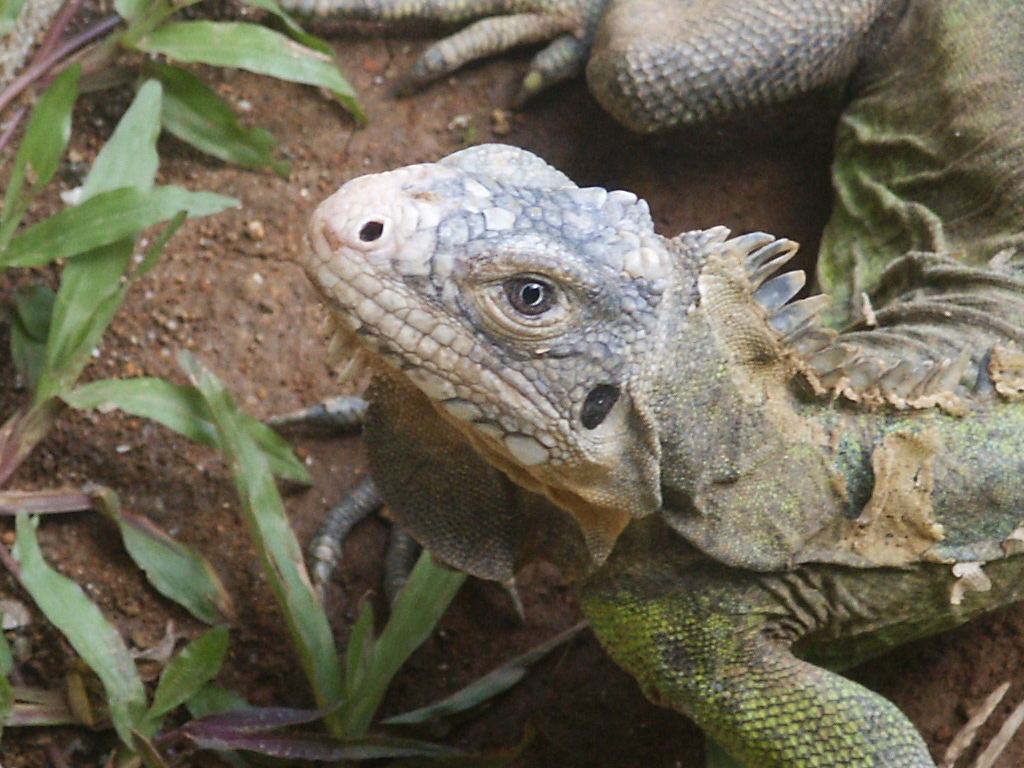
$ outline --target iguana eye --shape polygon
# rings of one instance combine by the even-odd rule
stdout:
[[[556,290],[552,285],[536,277],[516,277],[505,281],[504,288],[507,299],[513,308],[518,312],[529,317],[533,317],[543,314],[553,307],[557,300]]]

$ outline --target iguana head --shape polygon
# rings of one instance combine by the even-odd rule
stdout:
[[[307,270],[336,314],[343,343],[411,382],[426,396],[413,412],[405,408],[400,427],[380,426],[380,435],[445,429],[445,440],[416,440],[421,447],[381,461],[402,464],[399,483],[432,482],[430,499],[442,499],[459,489],[435,484],[421,445],[467,445],[520,487],[544,495],[576,520],[592,560],[600,564],[629,520],[656,513],[686,539],[724,563],[759,569],[781,568],[808,559],[835,559],[836,539],[848,506],[829,460],[827,435],[805,413],[802,393],[873,407],[956,407],[958,388],[980,368],[970,346],[947,358],[940,338],[933,353],[917,339],[931,328],[900,303],[877,314],[866,328],[839,335],[819,324],[827,296],[790,301],[804,284],[803,272],[776,273],[796,251],[795,243],[756,232],[730,239],[724,227],[667,238],[656,235],[646,204],[630,193],[580,188],[534,155],[512,147],[493,145],[464,150],[441,161],[355,179],[323,203],[313,216]],[[513,552],[517,500],[499,503],[501,522],[489,536]],[[912,255],[893,268],[894,282],[906,270],[948,268],[942,255]],[[460,499],[459,521],[472,519],[472,500]],[[417,517],[433,516],[451,528],[443,510],[426,510]]]
[[[580,188],[532,155],[509,147],[482,147],[454,155],[439,163],[419,165],[351,181],[318,208],[311,225],[312,250],[307,266],[352,341],[405,373],[430,399],[437,411],[458,427],[480,453],[519,484],[544,493],[577,518],[594,553],[606,553],[627,521],[660,508],[659,444],[641,395],[661,331],[662,305],[674,271],[663,239],[655,234],[646,204],[630,193]]]

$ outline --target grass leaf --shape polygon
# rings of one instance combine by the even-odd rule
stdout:
[[[146,712],[145,691],[133,661],[116,629],[104,618],[99,610],[85,595],[77,584],[56,572],[43,559],[36,536],[37,518],[20,515],[16,517],[17,535],[15,554],[21,565],[21,575],[24,586],[46,617],[66,638],[78,654],[98,676],[103,685],[114,726],[123,743],[132,744],[132,732]]]
[[[373,651],[360,677],[360,683],[355,690],[348,690],[343,713],[346,735],[359,736],[366,732],[393,677],[409,657],[427,638],[465,580],[466,574],[443,568],[434,563],[429,553],[423,552],[402,591],[393,605],[390,618],[373,647]]]
[[[302,45],[275,31],[256,25],[238,22],[187,21],[163,25],[137,41],[137,47],[147,53],[164,55],[174,60],[228,67],[235,67],[289,81],[326,88],[334,94],[346,109],[362,122],[366,120],[356,100],[354,91],[338,70],[332,58],[324,53]]]
[[[188,610],[194,617],[208,624],[237,620],[230,596],[211,564],[197,552],[183,543],[176,541],[154,526],[148,519],[121,512],[116,494],[111,490],[95,486],[87,487],[100,511],[118,525],[125,547],[133,561],[144,571],[150,583],[162,594]]]
[[[224,624],[212,629],[189,644],[171,660],[161,676],[148,715],[154,733],[160,721],[168,712],[190,699],[217,674],[223,662],[228,646],[228,629]]]
[[[315,596],[304,562],[301,549],[289,525],[264,453],[260,450],[250,429],[222,384],[190,354],[182,353],[179,360],[203,396],[217,427],[221,449],[224,454],[264,569],[297,649],[300,662],[312,687],[318,707],[334,706],[342,697],[342,675],[330,625]],[[332,734],[338,731],[337,715],[333,712],[324,718]]]
[[[20,143],[4,196],[0,229],[0,268],[3,264],[3,253],[26,210],[29,196],[21,197],[27,171],[31,171],[33,192],[46,184],[56,171],[70,136],[72,111],[78,94],[78,85],[81,68],[77,63],[60,74],[40,97]]]
[[[199,748],[219,750],[243,750],[266,756],[296,760],[323,762],[410,757],[446,758],[462,755],[459,750],[430,742],[386,736],[344,739],[313,733],[299,732],[263,733],[246,730],[234,730],[228,727],[210,727],[198,721],[184,725],[180,731]]]
[[[149,192],[153,186],[159,162],[156,150],[156,141],[159,134],[162,87],[158,81],[150,80],[143,84],[132,103],[119,122],[114,132],[96,158],[82,187],[83,201],[101,193],[129,186],[141,192]]]
[[[451,717],[474,709],[516,685],[526,674],[529,667],[578,636],[587,626],[586,622],[581,622],[568,630],[505,663],[451,695],[433,704],[381,721],[383,726],[434,724]]]
[[[173,135],[216,158],[248,168],[269,168],[282,177],[288,177],[291,165],[274,157],[272,153],[276,143],[272,135],[263,129],[247,129],[242,127],[230,107],[195,75],[183,69],[166,65],[154,65],[153,74],[163,83],[165,91],[162,115],[163,124]]]
[[[145,768],[169,768],[169,767],[149,737],[137,730],[133,732],[133,738],[132,745],[137,757]],[[128,765],[134,765],[130,761]]]
[[[132,240],[123,239],[118,242],[98,248],[67,265],[63,273],[61,284],[56,296],[44,362],[32,403],[37,404],[50,397],[62,394],[72,387],[91,358],[92,352],[113,316],[122,303],[126,286],[122,284],[121,278],[132,254]]]
[[[12,358],[16,371],[30,391],[35,388],[44,363],[45,355],[45,345],[49,330],[54,305],[55,293],[44,285],[28,285],[20,288],[14,293],[10,327],[10,338]]]
[[[329,44],[320,38],[307,32],[274,0],[242,0],[247,5],[260,8],[274,15],[281,23],[289,36],[306,46],[332,57],[334,53]]]
[[[374,642],[373,634],[374,616],[372,607],[368,601],[363,603],[359,616],[351,631],[346,650],[345,668],[346,672],[345,686],[347,692],[358,690],[372,657]]]
[[[0,267],[22,266],[40,266],[61,258],[68,258],[137,234],[142,229],[172,218],[184,209],[190,217],[208,216],[239,205],[236,199],[206,192],[191,192],[175,186],[162,186],[145,193],[132,188],[123,188],[100,193],[77,206],[65,209],[30,227],[13,239],[6,254],[0,254]]]
[[[0,632],[0,737],[2,737],[3,728],[11,722],[14,714],[15,700],[14,691],[10,682],[9,677],[14,667],[11,649],[6,637]]]
[[[12,28],[22,9],[25,0],[0,0],[0,35],[4,35]]]
[[[188,733],[205,734],[244,733],[248,734],[265,733],[292,726],[307,724],[321,720],[331,709],[305,709],[286,707],[252,707],[247,706],[228,711],[220,711],[201,718],[186,726]]]
[[[194,387],[175,385],[158,378],[141,377],[133,379],[96,381],[78,387],[63,397],[67,403],[79,409],[116,407],[134,415],[152,419],[196,442],[213,447],[219,447],[219,438],[208,408],[199,392]],[[273,473],[283,479],[307,485],[312,482],[307,470],[295,456],[287,442],[269,428],[243,412],[240,417],[266,456]]]
[[[212,714],[249,708],[248,702],[237,693],[212,683],[208,683],[197,691],[185,704],[193,718],[201,718]]]

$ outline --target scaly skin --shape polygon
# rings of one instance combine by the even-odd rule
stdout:
[[[816,298],[787,304],[803,282],[793,272],[773,277],[796,246],[760,233],[727,240],[723,229],[659,237],[644,203],[627,193],[581,188],[525,151],[493,145],[465,150],[441,161],[354,180],[322,204],[313,218],[307,270],[336,314],[342,338],[374,360],[365,438],[373,476],[398,521],[443,561],[481,577],[505,581],[524,561],[546,557],[580,580],[583,607],[610,654],[639,679],[651,697],[690,715],[724,748],[753,768],[869,766],[932,768],[931,758],[911,724],[890,702],[830,671],[1024,598],[1021,474],[1024,470],[1024,360],[1007,346],[1024,340],[1024,281],[1019,260],[980,270],[943,255],[910,254],[891,265],[885,281],[893,299],[877,311],[877,327],[834,335],[816,323],[826,304]]]
[[[837,667],[1022,598],[1024,567],[1019,556],[1022,407],[993,393],[1019,393],[1021,363],[1000,353],[1008,342],[1024,343],[1024,311],[1016,262],[1024,216],[1024,127],[1019,104],[1024,87],[1024,6],[1012,0],[692,0],[613,0],[605,3],[483,3],[481,15],[511,12],[515,21],[485,24],[429,54],[418,82],[514,42],[574,29],[570,60],[588,58],[587,83],[614,117],[638,131],[656,131],[777,103],[817,88],[843,88],[849,97],[837,137],[833,176],[837,202],[819,254],[819,284],[834,297],[825,311],[829,325],[854,328],[834,344],[823,331],[800,330],[811,310],[797,311],[795,321],[754,309],[735,261],[770,245],[749,241],[722,244],[713,232],[659,240],[626,201],[601,206],[521,156],[512,165],[467,155],[395,186],[368,212],[376,182],[362,182],[358,203],[337,197],[313,224],[320,257],[309,268],[363,344],[398,359],[409,380],[390,371],[378,376],[367,435],[375,478],[400,519],[444,560],[489,578],[507,578],[516,565],[540,553],[581,577],[584,608],[611,654],[642,681],[652,697],[689,714],[728,751],[753,766],[933,766],[906,718],[880,697],[800,658]],[[541,278],[568,302],[547,324],[508,317],[513,275]],[[370,262],[373,281],[332,274],[327,264],[383,245],[344,227],[383,221],[394,259]],[[453,170],[481,174],[477,186],[431,185]],[[430,213],[391,217],[416,188]],[[524,191],[524,199],[488,186],[488,178]],[[537,66],[526,76],[526,93],[545,81]],[[430,362],[435,349],[450,344],[456,357]],[[787,338],[765,329],[765,313]],[[545,213],[528,226],[531,205]],[[865,294],[878,311],[863,313]],[[544,21],[519,15],[533,8]]]
[[[548,64],[534,64],[525,78],[522,98],[586,65],[588,86],[614,118],[638,132],[659,132],[781,102],[821,88],[843,88],[848,100],[838,131],[833,169],[836,203],[819,252],[818,284],[835,299],[828,320],[837,328],[860,319],[860,295],[877,290],[885,266],[908,251],[965,251],[968,262],[981,265],[1000,251],[1024,245],[1019,223],[1024,219],[1024,116],[1019,105],[1024,82],[1024,4],[1012,0],[620,0],[417,1],[323,0],[316,4],[291,0],[294,7],[344,17],[372,17],[388,21],[436,18],[456,22],[485,17],[474,26],[428,50],[410,77],[419,86],[476,58],[528,41],[560,34],[556,49],[573,41],[568,58],[558,56],[557,78],[547,77]],[[517,36],[489,31],[492,25],[522,28]]]

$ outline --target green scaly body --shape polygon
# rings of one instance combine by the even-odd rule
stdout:
[[[1024,242],[1024,5],[1012,0],[734,0],[666,3],[662,0],[480,2],[477,15],[505,13],[531,30],[487,38],[484,22],[425,55],[421,82],[512,43],[563,30],[574,65],[551,68],[563,76],[586,58],[590,89],[615,117],[636,130],[655,131],[769,105],[817,88],[844,88],[850,98],[840,123],[834,164],[835,208],[822,244],[817,279],[833,303],[796,315],[801,322],[821,312],[842,337],[785,323],[749,300],[763,280],[737,266],[766,244],[704,232],[659,239],[627,201],[605,204],[531,156],[462,152],[438,164],[394,171],[405,186],[366,180],[350,201],[341,190],[313,225],[317,255],[308,268],[360,344],[401,363],[402,374],[384,367],[371,390],[366,436],[373,473],[397,518],[443,560],[486,578],[510,579],[517,564],[544,555],[580,579],[583,607],[603,644],[654,699],[692,716],[712,739],[751,768],[933,768],[923,741],[893,704],[832,671],[1024,598],[1024,486],[1023,361],[1013,358],[1011,342],[1024,347],[1024,295],[1019,248]],[[538,276],[566,301],[562,335],[536,342],[536,327],[507,309],[515,290]],[[455,359],[440,364],[412,343],[433,322],[445,330],[432,340],[463,341]],[[388,257],[364,267],[370,281],[328,267],[341,253],[371,254],[377,242]],[[336,1],[340,12],[391,18],[394,7],[369,0]],[[438,15],[437,3],[410,4],[399,15]],[[547,78],[543,61],[526,77],[526,92]],[[622,257],[620,230],[644,246]],[[382,280],[392,293],[371,312]],[[424,310],[414,323],[394,308]],[[564,448],[563,432],[586,448]],[[547,20],[530,28],[531,9]]]

